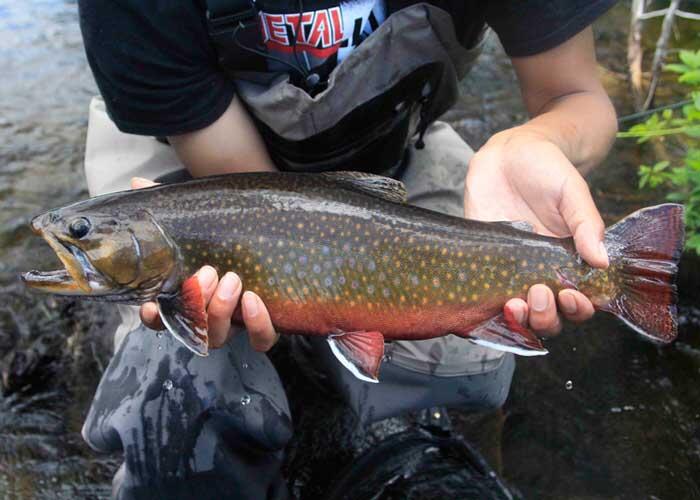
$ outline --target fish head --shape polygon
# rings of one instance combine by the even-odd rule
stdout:
[[[175,246],[149,212],[143,209],[113,212],[92,207],[89,201],[50,211],[34,218],[31,223],[32,230],[43,238],[54,251],[65,269],[47,272],[31,271],[22,275],[23,281],[31,288],[55,294],[106,297],[122,302],[141,302],[152,299],[175,272],[178,260],[178,253]]]

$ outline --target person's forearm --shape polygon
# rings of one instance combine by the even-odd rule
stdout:
[[[174,148],[179,158],[194,177],[240,172],[261,171],[273,171],[275,167],[268,154],[264,143],[247,112],[238,99],[234,98],[230,106],[217,121],[205,128],[191,133],[169,137],[170,142]]]
[[[519,133],[535,134],[556,144],[573,164],[584,174],[588,172],[605,158],[614,140],[617,129],[617,124],[615,111],[607,95],[602,92],[581,92],[552,100],[546,104],[540,113],[524,124],[516,128]]]

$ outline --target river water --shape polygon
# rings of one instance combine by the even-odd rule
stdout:
[[[86,196],[82,167],[88,101],[97,92],[85,60],[79,29],[76,2],[63,0],[0,1],[0,212],[0,362],[5,390],[0,399],[0,498],[101,498],[109,496],[111,478],[121,457],[99,455],[89,450],[78,434],[98,379],[109,358],[110,340],[99,334],[102,326],[114,316],[108,308],[27,294],[16,280],[18,270],[50,267],[54,259],[47,247],[30,234],[26,223],[34,213]],[[514,384],[503,416],[450,413],[458,429],[475,442],[508,482],[528,498],[700,498],[700,315],[692,306],[700,295],[693,280],[700,267],[683,282],[682,334],[675,345],[662,349],[640,342],[614,319],[601,317],[582,327],[568,327],[561,337],[548,343],[551,354],[543,359],[519,359]],[[497,43],[491,43],[476,69],[463,84],[463,98],[446,117],[473,146],[481,145],[491,133],[525,119],[514,76]],[[661,199],[661,193],[639,193],[634,189],[636,164],[653,161],[651,149],[619,142],[606,162],[590,176],[593,192],[608,221]],[[596,25],[603,78],[621,115],[631,111],[625,77],[626,6],[618,6]],[[500,451],[494,444],[500,437],[494,422],[504,417]]]

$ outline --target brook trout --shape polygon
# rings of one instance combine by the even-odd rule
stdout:
[[[594,269],[578,258],[572,238],[554,238],[535,234],[511,223],[488,223],[458,218],[407,205],[403,184],[394,180],[364,173],[340,172],[316,174],[270,173],[233,174],[106,195],[47,212],[33,219],[31,226],[54,250],[66,269],[49,272],[30,271],[22,279],[32,288],[53,293],[131,304],[157,301],[163,322],[172,334],[199,356],[208,353],[207,318],[203,297],[193,273],[206,263],[220,271],[236,271],[246,288],[258,294],[266,305],[275,328],[283,334],[326,335],[337,358],[359,378],[376,382],[386,340],[419,340],[454,334],[480,345],[524,355],[539,355],[547,352],[535,334],[502,311],[507,299],[526,296],[529,286],[542,282],[556,291],[571,287],[584,293],[598,309],[616,315],[645,338],[666,344],[677,334],[675,276],[684,238],[683,206],[668,204],[639,210],[608,229],[604,240],[611,262],[608,270]]]

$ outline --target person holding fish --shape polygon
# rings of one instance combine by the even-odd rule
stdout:
[[[342,186],[366,189],[375,173],[404,183],[409,204],[445,214],[483,221],[518,221],[542,236],[573,237],[576,252],[590,267],[605,270],[610,262],[604,241],[604,225],[583,176],[604,159],[616,134],[616,113],[598,78],[591,23],[613,5],[615,0],[430,2],[421,3],[386,0],[327,1],[277,0],[213,0],[174,2],[123,0],[111,3],[80,1],[81,25],[88,59],[104,101],[92,102],[85,170],[92,195],[125,189],[131,176],[136,189],[183,178],[180,169],[195,178],[230,173],[283,171],[313,173],[322,185],[330,171],[361,171],[371,180],[337,177]],[[99,449],[123,448],[128,457],[120,473],[121,491],[147,481],[134,463],[167,463],[154,457],[170,446],[189,456],[203,457],[199,440],[182,449],[171,440],[149,449],[145,420],[124,424],[126,403],[143,414],[155,415],[134,384],[121,394],[116,375],[134,369],[141,386],[162,387],[161,366],[169,366],[169,373],[198,373],[211,384],[188,393],[196,402],[190,422],[195,422],[218,399],[234,394],[243,406],[275,408],[243,424],[225,423],[251,439],[266,459],[256,465],[257,476],[245,497],[286,498],[286,490],[279,476],[281,452],[291,433],[287,403],[274,369],[263,355],[280,339],[275,327],[280,315],[246,282],[247,270],[230,268],[208,248],[194,248],[203,264],[191,282],[206,309],[209,358],[164,356],[181,348],[176,343],[154,348],[154,336],[134,335],[141,329],[133,306],[123,307],[119,352],[102,380],[83,433],[90,444]],[[480,410],[500,407],[506,398],[514,368],[513,354],[544,351],[537,338],[559,334],[563,318],[580,323],[594,314],[592,299],[570,285],[553,292],[551,282],[536,282],[512,293],[491,333],[517,332],[512,344],[486,336],[469,340],[452,335],[384,343],[382,337],[354,338],[358,342],[380,343],[384,359],[378,384],[367,383],[377,372],[352,359],[351,343],[299,342],[307,363],[319,366],[364,424],[407,411],[440,405]],[[494,134],[476,153],[439,117],[457,101],[458,84],[475,61],[490,30],[495,31],[513,63],[530,120]],[[176,330],[187,322],[196,352],[196,320],[185,317],[177,304],[158,301],[141,304],[138,315],[148,328]],[[435,276],[430,301],[436,304],[460,299]],[[377,264],[354,270],[358,286],[366,277],[373,292],[381,279]],[[175,475],[218,469],[217,460],[207,459],[171,473]],[[250,477],[238,466],[225,469],[240,483]],[[233,327],[234,322],[244,324],[249,342]],[[464,298],[480,303],[487,291]],[[272,439],[260,429],[281,429]],[[369,229],[355,237],[380,237]],[[295,265],[312,255],[294,254]],[[309,228],[298,222],[300,238]],[[314,231],[332,231],[332,224]],[[239,381],[229,388],[223,380]]]

